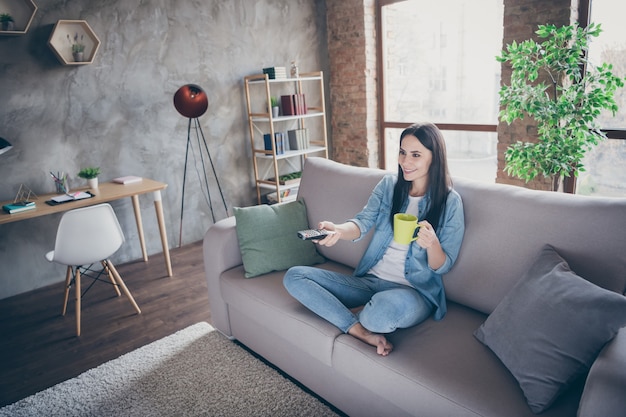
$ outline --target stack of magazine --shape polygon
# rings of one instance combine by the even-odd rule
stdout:
[[[268,74],[269,79],[286,79],[287,77],[286,67],[270,67],[268,68],[263,68],[263,72],[264,74]]]
[[[4,205],[3,210],[8,213],[11,214],[17,213],[34,209],[36,208],[35,202],[29,201],[20,201]]]

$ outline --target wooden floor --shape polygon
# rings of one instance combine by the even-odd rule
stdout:
[[[68,379],[96,366],[198,322],[211,320],[202,259],[202,241],[170,251],[174,276],[167,277],[162,254],[151,256],[148,263],[138,261],[116,266],[142,311],[138,316],[126,298],[117,296],[110,285],[98,282],[84,297],[82,311],[82,332],[80,337],[75,336],[75,316],[73,293],[65,317],[61,316],[64,284],[60,283],[0,301],[0,407],[11,403]]]

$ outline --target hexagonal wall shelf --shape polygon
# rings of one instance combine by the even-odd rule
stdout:
[[[0,35],[21,35],[27,32],[31,24],[37,9],[37,7],[32,0],[0,0],[0,14],[7,13],[13,17],[13,28],[10,30],[0,30]]]
[[[83,65],[92,64],[101,42],[86,21],[82,20],[59,20],[55,25],[49,39],[49,45],[59,60],[64,65]],[[72,44],[78,41],[84,44],[83,60],[76,60],[72,51]]]

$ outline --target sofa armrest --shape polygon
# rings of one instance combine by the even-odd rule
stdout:
[[[205,275],[207,281],[212,325],[227,336],[231,337],[231,332],[227,306],[221,297],[220,277],[223,272],[237,266],[242,265],[242,260],[236,230],[236,226],[235,217],[231,217],[218,221],[209,228],[205,234],[203,242],[203,255]]]
[[[626,365],[626,328],[622,328],[611,342],[605,346],[592,366],[588,375],[578,411],[578,417],[606,417],[622,415],[626,409]]]

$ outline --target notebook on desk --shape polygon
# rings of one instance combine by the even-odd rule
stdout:
[[[89,192],[80,191],[75,193],[63,194],[56,196],[46,202],[47,204],[52,205],[56,205],[65,203],[73,201],[85,199],[94,197],[94,195]]]

